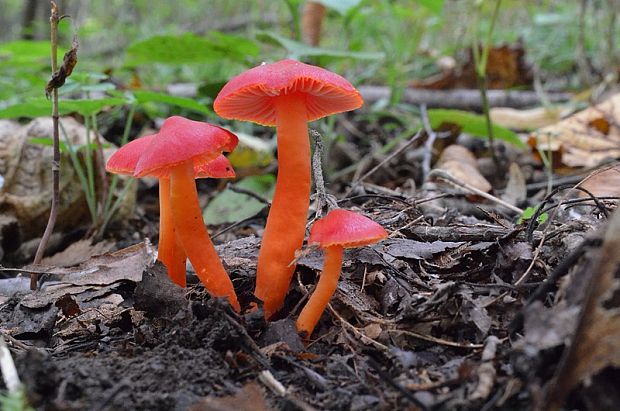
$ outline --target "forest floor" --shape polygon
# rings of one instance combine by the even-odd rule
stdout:
[[[480,168],[501,195],[514,179],[507,165],[512,162],[532,171],[526,178],[527,199],[538,195],[547,218],[518,221],[518,212],[453,185],[428,181],[421,187],[419,160],[429,148],[424,132],[417,143],[384,163],[373,157],[370,146],[358,156],[379,167],[369,175],[354,177],[351,185],[341,176],[328,186],[341,207],[360,211],[385,227],[390,238],[377,244],[347,252],[337,293],[310,339],[303,341],[295,331],[294,321],[322,266],[321,252],[313,249],[301,255],[286,303],[273,322],[264,322],[260,310],[238,315],[225,302],[210,298],[191,271],[187,290],[178,288],[169,281],[162,266],[154,261],[155,247],[140,238],[157,238],[157,189],[140,186],[136,214],[131,220],[111,226],[111,250],[70,267],[49,267],[38,292],[19,291],[29,279],[5,271],[0,294],[0,329],[11,350],[31,405],[40,410],[264,410],[276,409],[325,410],[430,410],[551,409],[566,400],[566,409],[612,410],[620,394],[612,389],[619,373],[611,368],[615,353],[602,354],[595,346],[605,323],[597,309],[618,299],[615,264],[620,261],[613,248],[619,241],[618,222],[607,222],[615,202],[577,197],[564,186],[540,198],[546,180],[544,168],[533,160],[530,151],[499,150],[502,168]],[[257,213],[214,239],[219,253],[231,276],[243,308],[251,306],[257,255],[267,210]],[[479,157],[480,140],[464,141]],[[603,297],[599,287],[616,290],[616,297]],[[366,133],[374,132],[364,124],[354,124]],[[228,226],[209,227],[213,234]],[[96,247],[79,241],[78,247]]]

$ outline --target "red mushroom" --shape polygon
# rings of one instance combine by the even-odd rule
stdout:
[[[222,89],[214,102],[214,110],[224,118],[252,121],[263,125],[276,126],[279,168],[275,192],[264,233],[258,260],[255,295],[264,302],[265,316],[268,318],[281,307],[289,287],[294,269],[295,251],[303,245],[311,185],[310,152],[307,123],[329,115],[359,108],[364,103],[358,91],[345,78],[321,68],[290,60],[283,60],[275,63],[262,65],[251,69],[230,80]]]
[[[308,240],[308,244],[317,244],[324,250],[325,258],[322,272],[315,290],[302,310],[296,323],[298,331],[307,336],[311,335],[323,312],[336,289],[341,270],[344,248],[354,248],[373,244],[387,237],[387,233],[384,228],[370,219],[357,213],[340,209],[331,210],[324,218],[319,220],[312,226]]]
[[[194,181],[196,170],[205,170],[207,164],[217,158],[223,152],[230,152],[236,147],[238,140],[236,136],[225,129],[205,123],[190,120],[176,116],[167,119],[160,130],[145,148],[138,142],[127,152],[136,152],[140,148],[144,148],[134,168],[134,177],[152,176],[169,182],[170,207],[169,211],[172,216],[172,225],[197,275],[211,294],[220,297],[227,297],[233,308],[238,312],[240,307],[231,282],[215,250],[202,220],[202,214],[198,202],[196,187]],[[117,161],[119,169],[129,170],[133,163],[127,159]],[[165,233],[169,240],[173,234]],[[162,196],[167,197],[165,188]]]
[[[158,248],[158,258],[166,267],[172,281],[182,287],[186,287],[186,254],[175,232],[170,205],[170,182],[168,178],[159,178],[160,226]],[[111,156],[106,165],[106,170],[111,173],[133,175],[139,158],[157,136],[157,134],[145,136],[134,140],[119,149]],[[226,157],[221,155],[214,160],[205,164],[199,164],[195,167],[194,172],[196,178],[231,178],[235,177],[234,169]]]

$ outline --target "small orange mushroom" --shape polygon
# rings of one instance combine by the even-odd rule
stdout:
[[[322,272],[315,290],[302,310],[296,323],[297,330],[307,336],[311,335],[314,329],[331,298],[336,290],[343,259],[343,252],[345,248],[354,248],[373,244],[387,237],[387,233],[383,227],[370,219],[360,214],[342,209],[336,209],[331,211],[323,218],[319,220],[312,226],[308,240],[308,244],[317,244],[324,250],[325,258]]]

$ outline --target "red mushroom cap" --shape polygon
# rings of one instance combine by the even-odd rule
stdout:
[[[133,175],[137,164],[140,157],[152,142],[157,135],[148,135],[134,140],[126,144],[115,152],[109,159],[106,165],[106,171],[111,173]],[[194,171],[196,178],[235,178],[235,172],[230,162],[224,155],[220,155],[214,160],[208,163],[201,163],[195,166]]]
[[[305,97],[308,121],[312,121],[326,116],[359,108],[363,104],[363,100],[358,91],[343,77],[322,68],[287,59],[270,64],[265,64],[253,68],[231,79],[221,90],[214,102],[214,108],[217,114],[225,118],[250,121],[261,124],[272,126],[276,124],[275,110],[272,100],[279,95],[297,93]]]
[[[148,135],[136,139],[124,145],[112,154],[106,164],[106,171],[111,173],[133,175],[137,164],[140,157],[151,143],[156,135]]]
[[[317,243],[323,248],[334,246],[341,246],[344,248],[353,248],[373,244],[387,237],[387,233],[381,225],[362,215],[351,211],[340,209],[336,209],[331,211],[323,218],[319,220],[312,226],[308,240],[309,244]]]
[[[197,178],[233,178],[236,176],[233,168],[230,162],[224,155],[220,155],[214,160],[208,163],[199,165],[199,166],[194,168],[194,172]]]
[[[234,134],[222,128],[207,123],[189,120],[178,116],[174,116],[165,120],[157,136],[141,155],[135,168],[134,177],[140,177],[149,176],[161,178],[168,177],[171,169],[178,165],[191,160],[196,170],[217,158],[223,152],[230,152],[236,147],[238,140]]]

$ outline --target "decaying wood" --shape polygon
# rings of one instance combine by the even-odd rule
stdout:
[[[419,105],[424,104],[432,108],[451,108],[465,110],[475,110],[479,111],[483,108],[479,90],[469,89],[433,90],[408,88],[403,91],[402,101],[410,104]],[[487,90],[488,103],[492,107],[503,107],[522,108],[531,106],[540,105],[540,96],[534,91],[494,90]],[[360,86],[359,90],[368,105],[382,99],[389,99],[391,89],[381,86]],[[545,95],[551,103],[562,102],[570,99],[572,94],[561,92],[550,92]]]
[[[479,91],[475,89],[432,90],[416,88],[406,88],[403,93],[402,101],[410,104],[419,105],[424,104],[431,108],[449,108],[480,111],[482,107],[482,102]],[[541,98],[535,91],[513,90],[488,90],[487,94],[490,107],[501,107],[522,108],[541,105]],[[390,87],[380,86],[361,86],[357,88],[368,105],[383,99],[390,99]],[[168,85],[166,89],[169,94],[186,97],[197,97],[198,85],[191,83],[176,83]],[[569,93],[561,92],[548,92],[545,96],[551,104],[567,101],[573,96]]]

